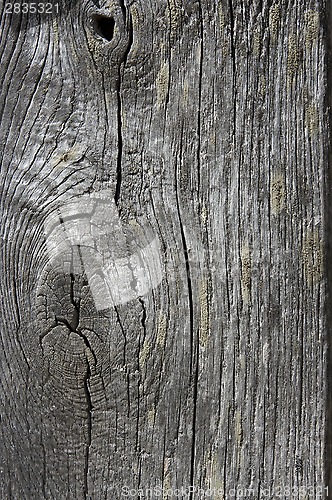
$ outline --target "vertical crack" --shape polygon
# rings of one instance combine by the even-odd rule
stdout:
[[[85,499],[88,499],[88,484],[89,462],[90,450],[92,439],[92,414],[93,410],[92,397],[90,388],[91,368],[89,357],[90,353],[95,367],[97,363],[95,354],[87,337],[78,328],[80,316],[80,299],[76,300],[75,297],[75,293],[74,289],[75,279],[74,273],[70,273],[70,299],[71,303],[74,307],[74,310],[71,321],[64,317],[55,316],[55,324],[57,325],[60,323],[66,326],[70,332],[77,334],[83,341],[86,347],[87,370],[83,381],[84,391],[86,399],[87,425],[87,433],[85,455],[84,478],[84,491]]]
[[[126,19],[126,9],[124,0],[119,0],[119,4],[121,9],[124,20]]]
[[[123,106],[122,101],[121,90],[123,77],[123,73],[133,41],[133,29],[130,11],[128,16],[123,0],[120,0],[120,6],[122,11],[128,37],[127,46],[122,58],[119,63],[119,69],[116,87],[117,99],[117,123],[118,145],[117,168],[115,194],[114,198],[116,205],[118,205],[120,196],[122,180],[122,169],[123,147],[123,137],[122,128],[123,130],[122,112]]]
[[[332,427],[330,423],[332,415],[332,325],[332,232],[332,192],[331,188],[332,182],[332,106],[332,34],[331,30],[332,16],[332,6],[331,2],[326,2],[325,13],[322,17],[324,30],[325,48],[325,69],[326,89],[324,106],[326,115],[326,125],[325,162],[326,168],[325,179],[324,207],[325,213],[325,258],[326,280],[326,301],[325,305],[326,317],[326,326],[325,341],[327,352],[327,358],[325,370],[325,390],[326,398],[325,421],[325,447],[324,454],[325,484],[330,492],[332,488]]]
[[[199,356],[199,345],[198,338],[194,339],[194,318],[193,309],[194,311],[193,300],[192,283],[189,259],[188,248],[185,235],[184,228],[181,216],[178,185],[178,173],[177,162],[175,165],[175,178],[176,202],[180,228],[181,239],[185,262],[187,281],[189,312],[190,334],[190,344],[191,348],[190,359],[190,373],[194,375],[193,398],[193,411],[192,434],[191,454],[190,477],[190,485],[194,487],[195,448],[196,444],[196,429],[197,407],[197,399]],[[181,135],[181,145],[183,141],[183,126],[182,124]],[[190,500],[193,498],[194,492],[190,491]]]
[[[86,397],[87,405],[87,437],[85,459],[84,483],[85,499],[88,495],[88,484],[89,462],[90,450],[92,439],[92,415],[93,407],[90,389],[89,380],[91,376],[91,371],[90,366],[88,361],[87,373],[84,381],[84,388]]]
[[[92,415],[93,409],[92,398],[90,388],[91,369],[90,364],[88,357],[87,358],[87,371],[83,381],[86,400],[87,406],[86,410],[87,414],[87,433],[86,448],[85,457],[84,480],[84,487],[85,499],[89,498],[88,497],[88,483],[89,461],[90,450],[92,439]],[[87,337],[79,330],[74,330],[71,324],[66,318],[56,316],[55,321],[57,326],[60,322],[64,325],[72,332],[77,334],[83,341],[86,347],[86,351],[91,354],[95,367],[97,362],[95,354],[93,350]]]
[[[118,79],[117,84],[117,106],[118,104],[117,113],[117,120],[118,144],[117,169],[116,184],[115,195],[114,199],[117,206],[118,204],[120,195],[122,179],[122,158],[123,150],[122,127],[122,111],[121,88],[121,69],[119,69]]]
[[[137,453],[139,450],[139,433],[140,411],[140,387],[142,379],[142,373],[140,368],[139,351],[138,352],[138,356],[139,378],[138,382],[137,401],[137,408],[136,431],[136,442],[135,447]],[[145,343],[146,335],[146,320],[147,316],[145,304],[143,299],[139,297],[139,301],[142,307],[141,323],[143,330],[143,338],[141,343],[139,344],[143,347]],[[140,482],[140,475],[139,477],[139,484]],[[141,462],[140,465],[141,467]]]
[[[198,116],[197,128],[198,128],[197,161],[198,194],[200,190],[201,155],[201,119],[202,97],[203,62],[204,42],[204,37],[203,14],[201,2],[198,2],[200,27],[200,51],[199,74],[199,93]],[[196,336],[196,349],[194,378],[193,397],[193,411],[192,436],[191,459],[190,480],[190,484],[194,486],[196,448],[197,416],[198,389],[199,367],[199,329],[197,329]],[[191,306],[191,341],[193,346],[194,341],[193,308],[193,300],[191,283],[190,268],[187,249],[184,234],[182,230],[182,237],[185,249],[188,279],[188,287]],[[192,490],[190,493],[190,500],[193,498],[194,494]]]
[[[224,491],[223,496],[226,500],[228,494],[227,487],[227,465],[228,445],[229,438],[230,420],[230,407],[228,408],[227,417],[227,432],[225,438],[224,462],[223,471],[223,489]]]
[[[79,324],[80,316],[80,298],[76,301],[74,297],[74,289],[75,277],[73,273],[70,273],[70,294],[71,302],[74,307],[74,309],[72,317],[71,326],[72,330],[76,332],[77,328]]]
[[[116,312],[117,321],[120,327],[122,335],[123,335],[124,339],[124,352],[123,363],[125,367],[127,361],[126,356],[127,340],[126,335],[120,316],[117,306],[114,306],[115,314]]]
[[[197,420],[197,412],[198,390],[199,363],[199,340],[197,337],[196,348],[196,357],[195,364],[196,362],[194,377],[193,401],[194,405],[193,410],[193,417],[192,434],[193,432],[191,451],[191,458],[190,481],[190,485],[194,486],[195,467],[196,449],[196,442]],[[190,493],[190,500],[194,497],[194,493],[192,490]]]
[[[198,189],[198,194],[200,189],[200,177],[201,163],[200,159],[201,149],[201,119],[202,97],[202,89],[203,67],[203,57],[204,41],[203,36],[204,38],[203,16],[201,2],[199,2],[199,10],[200,32],[200,51],[199,74],[199,88],[198,117],[197,124],[198,134],[197,157],[197,167]]]
[[[235,30],[234,13],[232,0],[229,0],[230,25],[231,47],[232,66],[233,72],[233,120],[234,130],[233,134],[235,138],[236,124],[236,100],[237,96],[236,85],[236,60],[235,37]]]
[[[92,396],[90,387],[91,369],[90,361],[88,356],[89,352],[92,356],[94,366],[96,366],[97,362],[95,354],[91,346],[87,337],[81,332],[77,332],[84,342],[86,346],[87,350],[87,370],[86,375],[84,381],[84,389],[86,398],[87,408],[87,435],[86,448],[85,461],[84,484],[86,498],[88,498],[88,480],[89,468],[90,450],[92,442],[92,415],[94,407],[92,401]]]
[[[127,365],[127,357],[126,353],[127,349],[127,339],[126,335],[125,330],[121,321],[120,315],[117,307],[115,306],[114,305],[115,314],[116,312],[117,321],[120,327],[124,340],[124,348],[123,365],[126,375],[127,388],[128,410],[127,415],[129,419],[130,415],[130,411],[131,407],[130,400],[130,382],[129,373]]]
[[[171,61],[171,53],[169,53],[168,58],[168,75],[167,92],[165,97],[164,116],[164,120],[165,118],[164,124],[163,133],[165,133],[166,122],[167,112],[168,107],[170,98],[171,78],[171,68],[172,70]],[[168,41],[169,49],[171,52],[172,42],[172,24],[170,21],[167,37]],[[167,0],[168,10],[170,18],[171,20],[171,16],[172,8],[169,0]]]
[[[144,336],[143,340],[145,339],[146,333],[146,320],[147,316],[145,304],[143,300],[144,299],[139,298],[139,302],[141,303],[142,307],[142,311],[141,323],[143,328]]]
[[[141,487],[142,471],[142,459],[140,455],[139,459],[139,463],[138,478],[137,490],[140,491]],[[139,495],[138,500],[140,500],[141,496],[142,495]]]
[[[261,495],[262,476],[264,475],[264,466],[266,451],[266,405],[265,394],[264,392],[263,401],[263,411],[264,415],[263,420],[263,427],[262,448],[262,456],[261,460],[262,466],[259,471],[258,483],[257,492],[257,500],[260,500],[262,496],[266,495]]]

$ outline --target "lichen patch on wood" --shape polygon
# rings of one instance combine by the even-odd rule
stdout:
[[[323,244],[322,239],[319,233],[318,229],[312,231],[308,231],[305,236],[302,249],[302,260],[304,268],[304,274],[307,281],[310,285],[318,284],[321,280],[323,275],[324,255]]]
[[[312,47],[313,44],[317,43],[319,35],[320,29],[320,16],[319,12],[311,10],[307,10],[305,14],[305,35],[306,45],[308,49]]]
[[[172,46],[175,42],[178,36],[180,25],[181,14],[181,10],[177,2],[177,0],[169,0],[168,3],[169,8],[170,24],[170,42]]]
[[[250,246],[246,245],[241,248],[241,287],[242,297],[244,304],[250,303],[251,290],[252,274],[252,267],[250,251],[249,247]]]
[[[224,2],[220,1],[218,6],[219,24],[221,35],[225,34],[224,33],[225,27],[225,16],[224,12],[223,3]]]
[[[280,4],[276,3],[271,6],[269,13],[269,26],[271,38],[272,42],[275,43],[277,39],[279,33],[280,19],[281,11]]]
[[[199,295],[200,313],[199,334],[200,344],[204,347],[206,346],[209,340],[210,334],[209,310],[208,305],[209,292],[208,291],[208,282],[205,280],[200,280],[199,285]]]
[[[270,197],[271,211],[273,215],[279,215],[285,207],[286,187],[285,178],[285,174],[277,173],[272,176],[270,188]]]
[[[165,343],[167,334],[167,319],[163,311],[160,311],[159,314],[157,328],[157,346],[161,348],[164,348]]]
[[[309,133],[310,137],[312,137],[317,133],[319,126],[319,113],[317,107],[317,105],[315,101],[311,101],[308,105],[305,110],[305,124]]]
[[[160,107],[165,106],[169,90],[169,77],[170,79],[169,70],[169,64],[170,63],[167,62],[163,63],[159,71],[156,79],[157,101],[157,106]]]
[[[287,64],[287,75],[288,83],[291,83],[298,70],[300,66],[301,60],[301,53],[299,45],[299,39],[297,34],[293,33],[289,35],[288,41]]]
[[[260,27],[256,27],[253,34],[253,54],[255,57],[259,57],[261,52],[262,40],[262,34],[261,29]]]
[[[219,461],[220,459],[218,453],[214,451],[211,455],[211,459],[207,463],[207,474],[206,481],[208,488],[215,492],[214,499],[217,500],[226,500],[226,499],[223,493],[225,487],[223,477],[223,468]]]

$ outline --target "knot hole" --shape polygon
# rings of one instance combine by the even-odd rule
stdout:
[[[108,41],[112,41],[114,34],[115,21],[113,17],[102,15],[97,14],[93,16],[93,25],[96,33],[103,38]]]

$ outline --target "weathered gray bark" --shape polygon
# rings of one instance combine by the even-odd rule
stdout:
[[[287,487],[295,492],[292,498],[325,498],[329,477],[329,416],[331,404],[328,392],[329,266],[325,266],[329,249],[330,199],[328,85],[328,10],[324,0],[208,0],[76,1],[61,2],[59,13],[38,19],[35,15],[7,16],[1,4],[1,67],[3,75],[1,109],[1,267],[1,499],[119,499],[132,489],[132,498],[140,498],[140,490],[161,486],[164,498],[171,498],[176,488],[184,488],[179,498],[203,498],[211,488],[213,499],[289,497]],[[163,281],[146,294],[106,309],[97,309],[86,275],[74,269],[71,255],[50,258],[44,232],[46,223],[66,202],[110,188],[124,228],[149,227],[162,243]],[[145,498],[159,498],[157,491],[146,493]],[[203,491],[189,493],[191,484]]]

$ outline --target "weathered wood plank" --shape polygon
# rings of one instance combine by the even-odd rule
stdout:
[[[293,498],[324,498],[330,475],[328,415],[331,403],[328,395],[329,265],[329,136],[328,7],[324,0],[183,1],[60,1],[59,11],[40,19],[35,15],[6,15],[4,2],[1,6],[1,65],[3,72],[1,111],[1,264],[2,268],[1,293],[1,498],[114,499],[126,497],[171,498],[179,488],[179,498],[211,498],[220,499],[289,497],[287,487],[293,491]],[[111,259],[122,262],[123,274],[108,284],[97,280],[97,266],[108,266]],[[149,292],[135,295],[135,284],[125,285],[141,269],[136,288],[152,282]],[[141,253],[155,241],[161,245],[154,248],[155,261]],[[128,294],[125,301],[115,299],[118,290]]]

